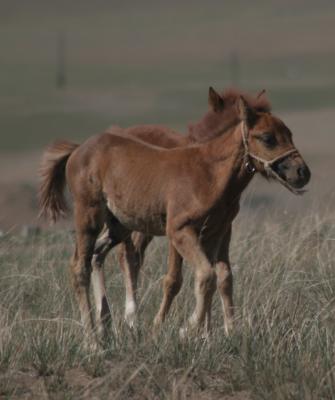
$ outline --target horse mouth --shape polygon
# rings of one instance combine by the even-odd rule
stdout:
[[[291,166],[287,161],[275,163],[271,168],[270,175],[274,175],[272,176],[284,184],[292,188],[297,190],[301,189],[309,182],[311,175],[310,171],[306,164],[302,163],[303,164]]]
[[[285,181],[291,186],[296,189],[300,189],[304,187],[309,182],[304,179],[291,180],[289,179]]]
[[[304,177],[292,178],[288,177],[285,172],[287,172],[281,169],[277,170],[275,168],[271,167],[267,170],[267,177],[276,181],[285,187],[294,194],[296,195],[300,195],[306,192],[303,188],[308,182],[309,180],[309,176],[308,178]]]

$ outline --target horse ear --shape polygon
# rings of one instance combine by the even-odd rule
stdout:
[[[256,98],[257,100],[261,98],[266,92],[266,91],[267,90],[263,89],[257,94]]]
[[[240,96],[237,106],[238,106],[238,113],[240,120],[246,122],[248,126],[252,125],[253,122],[255,118],[255,114],[253,110],[246,101],[243,96]]]
[[[208,98],[209,106],[214,110],[212,111],[218,112],[224,109],[224,101],[222,97],[211,87],[209,87],[209,93]]]

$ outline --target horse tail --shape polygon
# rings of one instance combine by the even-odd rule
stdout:
[[[67,210],[67,207],[64,195],[64,190],[66,182],[65,169],[68,159],[73,152],[79,145],[75,143],[67,141],[58,141],[53,144],[44,152],[39,172],[40,180],[41,178],[39,189],[39,204],[40,210],[39,217],[45,216],[55,222],[60,216],[64,216]]]

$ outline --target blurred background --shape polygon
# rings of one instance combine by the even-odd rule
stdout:
[[[0,233],[42,224],[36,219],[37,209],[36,191],[38,165],[44,146],[58,138],[65,138],[81,141],[113,124],[124,126],[147,123],[166,124],[185,133],[188,123],[198,121],[207,109],[207,93],[210,85],[219,90],[234,86],[255,94],[265,88],[273,106],[273,110],[292,130],[295,142],[312,170],[312,182],[306,195],[298,199],[277,184],[269,184],[259,179],[252,183],[244,200],[245,208],[252,211],[256,207],[275,208],[284,213],[296,213],[320,200],[325,207],[331,207],[334,198],[335,106],[335,3],[331,1],[230,1],[151,1],[129,2],[100,0],[90,1],[1,0],[0,27]]]

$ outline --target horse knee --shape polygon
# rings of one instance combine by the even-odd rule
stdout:
[[[173,277],[169,275],[166,275],[164,279],[164,284],[163,282],[164,290],[165,292],[170,294],[172,296],[176,296],[179,292],[181,288],[183,279],[182,280],[182,276],[179,276]]]
[[[119,245],[118,252],[118,258],[120,266],[123,271],[129,269],[132,276],[136,279],[137,276],[141,266],[141,262],[139,253],[138,252],[134,247],[132,242],[128,241],[125,241]]]
[[[103,263],[103,259],[102,258],[99,254],[95,253],[94,253],[92,257],[92,266],[93,268],[98,270],[102,268]]]
[[[102,268],[109,251],[111,250],[110,242],[105,241],[105,247],[96,249],[95,250],[92,256],[92,262],[91,260],[92,267],[99,270]]]
[[[232,272],[230,267],[227,263],[220,262],[217,266],[217,281],[218,289],[222,292],[224,293],[232,290],[233,278]]]
[[[72,262],[71,265],[70,272],[72,285],[76,291],[83,287],[89,287],[90,283],[91,273],[91,267],[89,263],[85,263],[81,264],[81,263],[77,261],[78,262]]]
[[[225,277],[226,278],[222,280],[218,280],[218,289],[221,291],[219,292],[226,293],[232,291],[233,279],[233,277],[231,273]]]
[[[215,291],[217,283],[217,277],[216,273],[214,269],[209,269],[205,271],[202,271],[198,274],[197,279],[200,291],[205,294],[208,293],[212,293]]]

